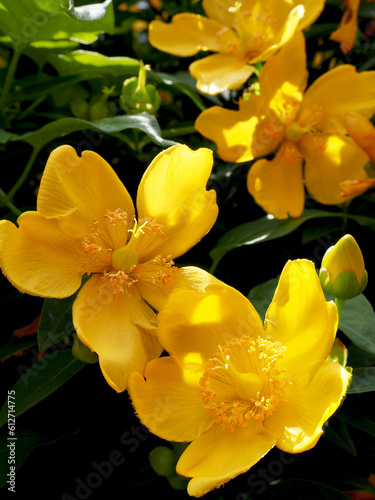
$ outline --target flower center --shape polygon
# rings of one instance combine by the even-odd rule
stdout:
[[[278,364],[283,358],[285,347],[278,342],[273,342],[258,338],[243,337],[232,340],[219,348],[209,362],[200,381],[199,395],[205,404],[205,408],[211,411],[215,420],[224,429],[232,431],[238,426],[246,428],[249,422],[254,420],[260,423],[284,402],[285,386],[291,383],[284,376],[284,370],[279,369]]]
[[[128,217],[126,213],[118,209],[114,211],[107,210],[102,220],[94,219],[89,231],[82,241],[83,255],[91,257],[91,261],[85,258],[83,265],[87,273],[101,273],[103,282],[111,283],[114,297],[123,293],[129,294],[129,289],[136,283],[141,281],[153,287],[164,285],[172,281],[172,273],[175,269],[173,261],[157,253],[157,248],[166,237],[160,224],[154,219],[146,217],[138,221],[134,220],[133,227],[128,230]]]
[[[135,248],[137,240],[143,232],[142,229],[148,223],[146,222],[139,227],[137,222],[135,219],[133,228],[128,230],[131,236],[127,244],[113,251],[112,256],[112,265],[113,269],[125,272],[128,272],[138,264],[139,255]]]
[[[302,128],[300,126],[297,122],[294,122],[286,126],[285,131],[285,138],[293,142],[298,142],[302,136],[305,132],[306,131]]]
[[[248,59],[256,57],[265,49],[272,34],[273,17],[271,13],[267,12],[261,12],[262,8],[260,4],[259,9],[254,8],[254,11],[244,11],[242,2],[236,1],[233,7],[229,7],[228,12],[234,14],[234,17],[232,27],[236,32],[241,42],[247,53]]]

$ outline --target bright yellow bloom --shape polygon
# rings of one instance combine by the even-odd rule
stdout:
[[[288,261],[284,268],[272,302],[268,309],[264,325],[251,303],[239,292],[225,284],[211,284],[203,294],[180,290],[171,295],[159,318],[160,339],[171,356],[153,360],[146,365],[144,375],[133,373],[129,379],[129,392],[140,421],[157,435],[166,440],[191,442],[180,458],[176,469],[177,473],[192,478],[188,486],[188,494],[199,497],[249,469],[274,446],[288,453],[297,453],[313,448],[321,435],[324,422],[336,411],[346,391],[352,375],[339,364],[327,360],[335,337],[338,321],[337,309],[334,303],[326,301],[313,263],[306,260]]]
[[[314,199],[323,204],[340,204],[350,198],[341,196],[340,181],[369,177],[364,168],[368,160],[367,154],[348,136],[343,122],[345,114],[350,111],[359,111],[369,119],[375,111],[375,71],[357,73],[353,65],[341,65],[323,74],[305,91],[307,80],[305,42],[302,33],[297,33],[279,52],[265,63],[260,75],[260,95],[252,95],[246,100],[240,99],[239,110],[228,110],[215,106],[200,114],[196,122],[196,129],[217,144],[217,153],[227,162],[245,162],[276,152],[272,160],[260,159],[251,166],[248,176],[248,188],[257,203],[267,212],[280,219],[300,216],[304,207],[305,194],[303,180],[303,162],[306,189]]]
[[[80,288],[82,275],[91,275],[79,292],[73,306],[73,322],[79,338],[83,343],[98,354],[102,371],[109,384],[117,391],[124,391],[129,373],[134,370],[142,371],[146,362],[160,355],[162,348],[156,336],[157,317],[155,312],[161,309],[171,291],[177,287],[200,290],[209,282],[216,281],[211,275],[195,267],[176,268],[172,260],[184,253],[198,242],[211,228],[217,217],[216,191],[206,191],[206,184],[212,168],[212,152],[204,147],[194,152],[186,146],[174,146],[157,155],[145,172],[139,184],[137,198],[137,221],[133,203],[128,192],[108,163],[96,153],[85,150],[80,158],[71,146],[64,145],[54,150],[49,157],[41,182],[37,202],[37,211],[24,212],[17,221],[19,227],[5,220],[0,223],[0,263],[2,270],[12,284],[22,292],[43,297],[61,298],[70,296]]]
[[[189,70],[192,76],[197,79],[197,87],[203,92],[214,95],[228,89],[237,89],[248,80],[254,69],[251,65],[257,62],[266,60],[291,38],[297,29],[303,29],[310,25],[320,14],[324,5],[324,0],[241,0],[203,0],[202,4],[207,17],[191,13],[181,13],[174,16],[171,24],[156,20],[149,25],[149,40],[152,45],[165,52],[184,57],[192,56],[203,50],[217,53],[191,63]]]

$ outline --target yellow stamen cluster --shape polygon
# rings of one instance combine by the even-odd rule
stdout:
[[[112,287],[113,291],[113,296],[115,297],[124,293],[125,291],[130,296],[128,289],[134,285],[135,283],[139,281],[139,274],[133,272],[136,267],[135,266],[126,273],[122,270],[107,272],[105,270],[101,278],[104,282],[109,281]]]
[[[88,274],[98,272],[102,274],[102,281],[111,285],[114,297],[126,293],[130,295],[129,289],[139,281],[146,283],[154,287],[165,285],[172,281],[172,274],[175,268],[170,256],[166,258],[159,254],[155,256],[157,248],[166,237],[162,225],[152,218],[146,217],[139,220],[134,219],[133,227],[128,230],[128,214],[119,208],[115,210],[107,210],[99,224],[97,217],[89,226],[89,231],[82,240],[82,249],[84,254],[93,260],[84,260],[82,266]],[[110,237],[116,233],[117,239],[125,241],[122,246],[114,248]],[[141,256],[144,261],[140,263]]]
[[[282,359],[285,348],[278,342],[273,342],[259,338],[244,337],[233,339],[218,349],[213,358],[209,362],[200,381],[200,387],[199,394],[205,405],[206,409],[210,410],[216,422],[224,429],[232,431],[238,426],[246,428],[249,422],[254,420],[260,423],[284,402],[284,394],[286,385],[292,383],[284,377],[284,371],[277,366]]]

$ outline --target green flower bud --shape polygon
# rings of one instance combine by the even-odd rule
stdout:
[[[156,446],[149,454],[149,461],[152,468],[158,475],[167,477],[177,474],[175,469],[176,465],[176,458],[173,450],[165,446]]]
[[[323,258],[319,275],[321,284],[324,291],[338,299],[343,300],[347,300],[355,297],[362,293],[366,286],[368,281],[368,276],[365,267],[362,253],[355,239],[350,235],[345,235],[333,246],[328,249]]]
[[[172,475],[167,477],[169,483],[171,487],[175,490],[185,490],[190,479],[176,473]]]
[[[79,98],[76,98],[71,100],[70,104],[70,108],[72,113],[75,117],[80,119],[87,120],[89,119],[89,110],[90,106],[88,102],[83,99]]]
[[[86,363],[88,363],[93,364],[98,362],[98,355],[94,352],[93,352],[79,340],[76,334],[73,335],[74,339],[72,347],[72,353],[75,358]]]
[[[124,81],[122,91],[119,102],[122,109],[129,114],[137,114],[143,112],[148,112],[149,114],[153,114],[157,112],[160,106],[161,102],[160,96],[154,86],[150,84],[146,84],[146,68],[141,60],[138,77],[133,77]]]
[[[115,90],[115,86],[108,89],[105,85],[102,90],[102,94],[98,94],[94,95],[92,99],[90,104],[89,115],[91,121],[95,121],[103,119],[113,115],[112,114],[108,102],[107,102],[110,95],[114,95],[113,94]]]

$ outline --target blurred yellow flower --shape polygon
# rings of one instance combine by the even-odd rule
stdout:
[[[375,111],[375,71],[357,73],[353,65],[341,65],[320,76],[306,91],[307,79],[305,41],[302,33],[297,33],[277,54],[268,60],[262,68],[259,80],[260,95],[252,95],[247,99],[240,99],[239,110],[227,110],[217,106],[212,107],[200,114],[196,121],[196,127],[199,132],[216,143],[219,156],[228,162],[245,162],[276,152],[272,160],[260,159],[251,166],[247,181],[248,189],[258,204],[267,212],[280,219],[300,216],[303,210],[305,198],[304,181],[308,192],[317,201],[324,204],[340,204],[353,196],[342,196],[340,185],[342,181],[369,178],[364,168],[369,156],[347,134],[344,124],[344,115],[350,111],[359,111],[368,119]]]
[[[83,274],[90,276],[77,295],[73,307],[73,323],[80,340],[98,355],[104,377],[117,392],[126,389],[129,372],[142,369],[147,361],[160,355],[162,348],[156,336],[157,317],[155,312],[162,308],[169,294],[175,287],[203,289],[208,282],[217,281],[211,275],[196,267],[176,268],[172,259],[181,255],[193,246],[210,230],[216,219],[218,211],[215,191],[206,191],[206,184],[212,169],[212,151],[202,148],[194,152],[186,146],[174,146],[158,154],[145,172],[139,184],[137,199],[137,220],[130,195],[108,163],[96,153],[85,150],[80,158],[71,146],[65,145],[54,150],[49,157],[40,185],[36,211],[25,212],[18,219],[18,227],[6,219],[0,222],[0,264],[3,272],[14,286],[23,293],[44,297],[61,298],[71,296],[80,288]]]
[[[267,312],[264,325],[251,303],[239,292],[224,284],[210,284],[203,294],[182,290],[172,294],[160,315],[159,323],[160,337],[170,356],[155,359],[146,365],[144,375],[132,373],[129,379],[129,392],[135,409],[142,423],[153,433],[166,440],[191,442],[180,458],[176,468],[178,474],[192,478],[188,485],[188,494],[199,497],[246,471],[255,464],[274,446],[288,453],[300,453],[314,447],[322,433],[322,426],[339,406],[351,379],[350,373],[338,363],[327,360],[334,341],[338,322],[337,308],[334,303],[326,301],[313,263],[304,259],[287,262],[281,275],[275,294]]]
[[[353,47],[355,42],[357,31],[357,17],[360,0],[345,0],[346,9],[340,23],[339,27],[335,31],[330,34],[330,39],[340,43],[341,51],[345,54],[349,52]]]
[[[192,76],[197,79],[197,87],[203,92],[214,95],[228,89],[237,89],[248,80],[254,69],[252,64],[266,60],[291,38],[297,29],[303,29],[312,24],[322,11],[325,0],[263,0],[203,0],[203,8],[207,17],[191,13],[181,13],[174,16],[171,24],[156,20],[149,25],[149,41],[155,47],[165,52],[184,57],[192,56],[203,50],[217,53],[193,62],[189,68]]]
[[[339,27],[335,31],[331,33],[330,39],[340,43],[341,51],[345,54],[349,53],[353,49],[355,42],[357,34],[358,22],[358,11],[360,6],[361,0],[346,0],[341,3],[344,3],[346,8],[342,18]],[[367,2],[371,2],[375,0],[367,0]]]

